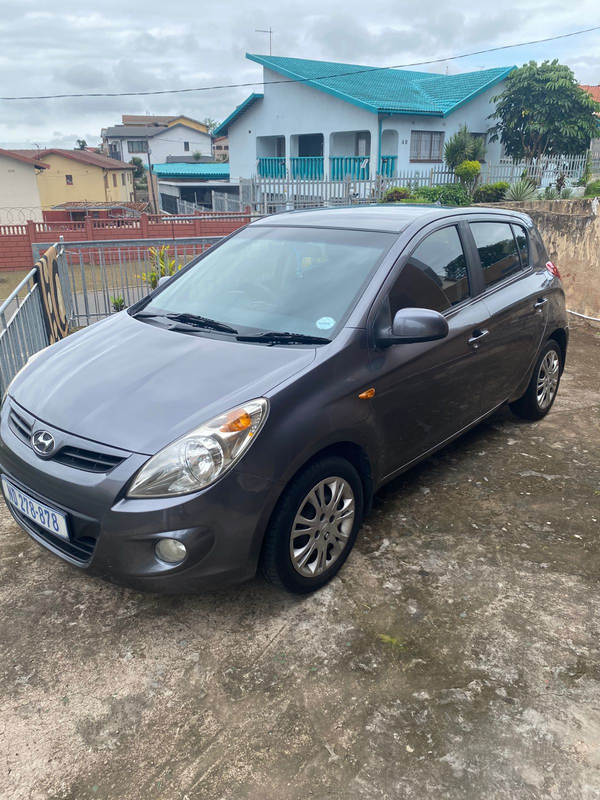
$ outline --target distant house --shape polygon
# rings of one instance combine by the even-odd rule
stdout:
[[[216,161],[229,161],[229,141],[227,136],[219,136],[213,139],[213,154]]]
[[[368,178],[378,173],[393,176],[400,170],[432,167],[442,162],[445,142],[464,123],[472,132],[485,137],[490,126],[488,118],[494,109],[492,97],[502,91],[505,80],[514,67],[506,67],[449,75],[290,58],[248,54],[247,58],[263,66],[264,92],[251,94],[214,132],[215,136],[228,135],[231,174],[245,178],[255,174],[271,177],[287,175],[299,178]],[[488,144],[488,159],[499,161],[500,143]]]
[[[122,124],[102,129],[102,148],[104,154],[115,159],[129,162],[133,156],[142,157],[146,163],[150,152],[150,163],[164,163],[168,157],[191,156],[197,151],[203,156],[212,157],[212,139],[205,124],[182,115],[174,117],[123,115]]]
[[[17,223],[29,220],[42,220],[41,203],[37,179],[37,173],[46,170],[49,166],[39,159],[11,151],[0,149],[0,223]]]
[[[184,213],[195,210],[193,207],[211,209],[212,205],[212,191],[239,197],[239,185],[230,183],[230,172],[228,163],[209,163],[195,162],[193,163],[166,163],[153,165],[152,171],[155,184],[155,193],[161,210],[171,213]]]
[[[102,201],[131,202],[135,200],[133,178],[134,167],[103,155],[80,150],[50,149],[10,151],[10,152],[43,162],[47,166],[36,176],[41,206],[47,209],[72,201]]]

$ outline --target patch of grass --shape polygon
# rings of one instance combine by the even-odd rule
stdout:
[[[379,633],[376,637],[383,642],[397,649],[402,650],[405,648],[405,643],[393,637],[386,634]]]

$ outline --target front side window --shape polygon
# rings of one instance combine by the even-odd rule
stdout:
[[[508,277],[521,271],[521,264],[516,242],[510,224],[503,222],[472,222],[470,226],[480,258],[486,288],[490,288]]]
[[[422,161],[429,162],[441,162],[443,158],[444,133],[432,131],[419,131],[411,130],[410,155],[410,162],[417,162]]]
[[[211,250],[194,266],[170,284],[145,308],[144,312],[190,313],[226,323],[245,335],[271,331],[296,333],[331,338],[338,332],[383,258],[396,239],[396,234],[344,230],[256,226],[242,231],[229,240]]]
[[[389,295],[392,317],[400,309],[408,307],[428,308],[441,313],[470,297],[470,292],[466,259],[456,226],[449,226],[436,231],[425,238],[412,253],[399,276]]]

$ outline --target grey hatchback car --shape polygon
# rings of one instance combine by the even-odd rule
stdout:
[[[36,542],[87,573],[138,589],[172,593],[197,591],[250,579],[258,570],[276,586],[298,593],[313,591],[331,579],[347,560],[374,494],[381,486],[508,403],[521,418],[540,420],[552,407],[565,361],[569,331],[563,287],[535,226],[527,216],[503,210],[397,205],[291,211],[256,221],[211,248],[138,303],[36,354],[12,382],[1,408],[0,469],[4,497],[16,521]]]

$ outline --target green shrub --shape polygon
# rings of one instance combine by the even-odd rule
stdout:
[[[556,200],[560,198],[560,191],[556,188],[552,186],[547,186],[544,191],[540,196],[545,200]]]
[[[411,190],[406,187],[392,187],[386,191],[383,198],[381,202],[386,203],[398,202],[404,200],[411,198]]]
[[[443,185],[430,187],[421,187],[415,191],[415,201],[423,203],[434,203],[438,202],[443,205],[458,206],[468,206],[471,202],[471,196],[461,184],[447,184]]]
[[[510,186],[509,182],[501,181],[494,183],[481,185],[475,190],[473,199],[475,203],[488,203],[501,202],[504,198],[506,192]]]
[[[481,165],[479,161],[469,160],[465,160],[458,165],[454,170],[456,177],[458,177],[461,183],[469,189],[472,190],[475,186],[479,177],[481,169]]]
[[[527,178],[521,178],[509,187],[505,194],[504,201],[523,202],[532,200],[536,198],[537,194],[535,185]]]
[[[586,197],[595,197],[600,196],[600,180],[595,180],[595,181],[588,183],[584,195]]]
[[[561,190],[560,195],[560,199],[568,199],[572,197],[573,192],[572,188],[568,187],[565,187]]]

